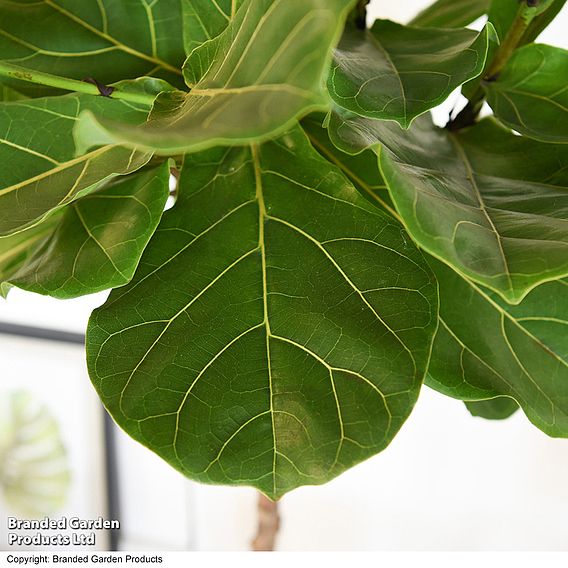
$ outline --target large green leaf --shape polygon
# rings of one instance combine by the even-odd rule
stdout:
[[[330,95],[338,106],[351,112],[371,118],[397,121],[406,129],[417,116],[440,104],[461,84],[479,75],[483,68],[488,47],[489,36],[487,27],[480,33],[464,29],[434,29],[403,26],[390,21],[378,20],[370,30],[362,31],[348,25],[334,56],[334,61],[328,83]]]
[[[151,75],[161,78],[182,87],[181,67],[185,57],[183,46],[181,8],[180,0],[125,0],[118,2],[111,0],[51,0],[29,1],[0,0],[0,58],[26,67],[80,80],[86,77],[93,77],[104,84]],[[21,84],[20,88],[37,96],[50,93],[51,89]]]
[[[381,170],[397,209],[411,235],[426,251],[448,263],[461,273],[499,293],[511,303],[517,303],[533,288],[541,283],[568,275],[568,147],[539,142],[515,135],[489,117],[468,130],[457,133],[435,127],[427,116],[418,119],[410,130],[404,131],[394,123],[352,117],[347,121],[343,120],[340,127],[329,130],[337,144],[353,150],[381,142],[384,147],[380,153]]]
[[[430,253],[449,263],[459,271],[502,295],[508,302],[517,303],[532,289],[543,282],[568,275],[568,146],[546,144],[519,137],[502,128],[493,119],[486,119],[473,128],[457,134],[434,127],[426,118],[408,135],[399,130],[386,144],[387,148],[380,156],[381,168],[397,209],[414,238]]]
[[[516,51],[496,80],[485,84],[489,102],[495,114],[503,123],[524,135],[537,139],[550,142],[568,143],[568,51],[547,45],[531,44]]]
[[[132,283],[112,293],[107,303],[92,314],[87,336],[88,364],[93,383],[115,420],[130,434],[189,477],[208,483],[253,485],[274,499],[299,485],[322,483],[386,447],[415,404],[427,363],[437,315],[437,289],[426,262],[399,225],[367,202],[337,169],[321,158],[298,129],[276,141],[249,148],[215,149],[186,157],[177,205],[167,212],[145,253]]]
[[[546,283],[532,291],[519,306],[511,307],[477,285],[463,278],[444,264],[431,259],[440,287],[440,322],[429,367],[428,384],[447,395],[466,400],[475,400],[505,395],[515,399],[533,423],[551,436],[568,436],[568,323],[568,284],[564,281]]]
[[[64,299],[92,293],[124,285],[131,279],[146,245],[156,229],[169,194],[169,165],[165,162],[162,166],[124,178],[118,178],[102,190],[78,200],[66,208],[54,231],[22,266],[2,286],[12,285],[26,290]],[[32,227],[20,235],[26,235],[36,227]]]
[[[99,187],[103,181],[115,175],[129,173],[143,166],[151,157],[151,153],[134,150],[114,145],[99,147],[83,155],[77,155],[73,134],[73,130],[80,112],[87,109],[112,117],[116,117],[136,123],[144,122],[150,109],[141,105],[98,96],[73,94],[64,96],[4,103],[0,103],[0,163],[10,166],[0,169],[0,237],[30,226],[38,222],[50,212]],[[165,89],[165,84],[150,78],[126,84],[123,88],[140,89],[148,92]]]
[[[164,154],[188,152],[224,144],[228,145],[268,139],[289,128],[297,118],[314,110],[328,108],[328,99],[322,84],[329,67],[331,51],[339,38],[348,9],[353,4],[352,0],[247,0],[237,12],[236,16],[221,35],[192,52],[184,67],[186,80],[191,87],[191,92],[162,93],[157,99],[148,123],[138,128],[100,118],[99,132],[93,137],[96,121],[93,115],[83,117],[90,131],[84,136],[85,123],[80,127],[79,134],[87,142],[118,141],[145,146]]]
[[[513,415],[519,408],[518,404],[514,399],[507,397],[497,397],[492,399],[477,401],[466,401],[465,406],[473,416],[484,418],[488,420],[503,420]]]
[[[205,42],[215,38],[227,27],[243,0],[181,0],[182,6],[184,40],[186,51],[188,54]]]
[[[491,5],[491,0],[438,0],[418,14],[410,23],[413,26],[425,27],[454,28],[465,26],[487,13]]]

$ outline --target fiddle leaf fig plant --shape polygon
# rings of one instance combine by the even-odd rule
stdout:
[[[109,413],[126,432],[191,479],[207,483],[254,486],[274,500],[300,485],[322,484],[387,447],[410,414],[424,384],[463,402],[474,416],[504,420],[520,408],[532,423],[551,436],[568,437],[568,220],[567,51],[533,42],[565,4],[558,0],[439,0],[404,24],[368,18],[369,0],[139,0],[135,2],[43,0],[0,2],[0,238],[0,292],[7,297],[11,286],[62,299],[113,289],[105,303],[93,312],[87,331],[87,362],[92,382]],[[435,124],[430,113],[458,89],[463,91],[446,125]],[[465,26],[487,15],[476,31]]]

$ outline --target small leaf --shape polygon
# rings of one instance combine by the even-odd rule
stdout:
[[[529,137],[548,142],[568,143],[568,51],[547,45],[531,44],[516,51],[496,80],[485,84],[489,103],[498,119],[511,128]]]
[[[473,416],[484,418],[488,420],[503,420],[508,418],[514,414],[519,408],[518,404],[514,399],[507,397],[497,397],[492,399],[477,401],[467,401],[464,403],[466,407]]]
[[[111,0],[44,0],[38,2],[0,1],[0,56],[2,60],[61,76],[82,80],[86,76],[92,76],[104,84],[151,75],[162,78],[179,87],[183,85],[181,69],[185,56],[182,38],[181,0],[144,0],[133,2],[118,2]],[[18,89],[36,97],[54,93],[54,89],[18,82]]]
[[[480,33],[469,30],[415,28],[401,25],[385,20],[375,21],[371,30],[362,31],[348,26],[335,53],[334,61],[328,83],[329,92],[337,106],[358,115],[383,120],[395,120],[407,129],[417,116],[440,104],[461,84],[479,75],[483,68],[488,48],[489,35],[487,27]]]
[[[188,93],[179,91],[161,94],[157,99],[148,123],[138,128],[100,117],[99,122],[111,140],[149,148],[162,154],[191,152],[219,145],[239,144],[271,138],[291,127],[299,117],[316,110],[326,110],[329,101],[321,83],[328,72],[332,49],[338,40],[352,0],[247,0],[237,12],[236,16],[221,35],[192,52],[184,66],[185,77],[192,90]],[[82,118],[92,124],[95,119],[92,115]]]
[[[0,237],[26,228],[40,221],[52,211],[100,187],[103,182],[117,175],[129,173],[143,166],[151,157],[151,153],[110,145],[99,147],[83,155],[78,155],[73,136],[73,130],[80,112],[86,109],[93,110],[110,117],[116,117],[136,123],[144,122],[149,112],[147,107],[99,96],[70,94],[65,96],[5,103],[0,103],[0,161],[11,166],[0,169]],[[163,89],[165,85],[149,78],[129,83],[132,89]]]
[[[418,14],[409,24],[413,26],[424,27],[449,28],[457,28],[466,26],[487,13],[491,5],[491,0],[438,0]]]
[[[186,475],[202,482],[254,486],[274,499],[299,485],[321,484],[386,447],[413,408],[424,375],[437,316],[437,287],[423,258],[399,225],[367,202],[337,169],[321,158],[298,129],[278,140],[253,148],[216,149],[186,156],[177,204],[167,212],[145,252],[132,283],[112,293],[107,303],[92,314],[87,335],[88,366],[95,387],[119,426]]]
[[[28,260],[9,279],[9,284],[29,291],[64,299],[93,293],[126,284],[132,277],[145,247],[157,227],[169,193],[169,164],[165,163],[160,167],[127,177],[116,179],[103,189],[76,201],[66,208],[55,229]]]
[[[434,344],[427,382],[432,387],[447,395],[465,400],[475,400],[504,396],[513,397],[535,425],[551,436],[568,436],[568,332],[568,284],[564,281],[546,283],[532,291],[519,306],[511,307],[480,287],[465,279],[439,261],[430,259],[440,286],[440,323]]]

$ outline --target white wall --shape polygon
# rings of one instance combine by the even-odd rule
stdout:
[[[472,418],[461,404],[425,389],[416,409],[392,445],[385,451],[325,486],[302,488],[285,497],[280,505],[283,519],[279,550],[377,550],[410,549],[488,550],[511,549],[523,550],[568,549],[568,482],[568,440],[552,440],[530,425],[521,412],[505,422],[490,422]],[[187,481],[152,454],[122,434],[119,441],[121,469],[124,547],[131,548],[223,550],[246,550],[254,533],[256,495],[253,490],[201,486]],[[14,321],[77,331],[84,330],[89,311],[105,299],[102,295],[64,303],[13,290],[7,302],[0,302],[0,321]],[[0,355],[26,359],[26,384],[35,384],[46,400],[58,400],[60,393],[47,380],[42,368],[43,357],[36,351],[19,352],[17,344],[0,337]],[[371,14],[400,20],[428,3],[421,0],[391,1],[375,0]],[[543,35],[540,40],[567,47],[568,9]],[[61,372],[74,374],[77,381],[87,382],[83,363],[54,349],[51,355],[61,363]],[[70,508],[80,509],[89,497],[87,488],[75,496]],[[77,428],[82,418],[75,416],[68,428]]]

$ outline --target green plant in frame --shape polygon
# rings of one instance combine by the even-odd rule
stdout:
[[[533,42],[564,2],[470,1],[453,4],[440,0],[405,26],[384,20],[365,26],[366,2],[343,0],[143,0],[126,20],[118,3],[47,1],[0,4],[0,85],[0,158],[11,166],[0,171],[0,282],[3,295],[13,286],[63,299],[113,288],[107,302],[93,313],[87,332],[87,360],[91,379],[108,411],[126,432],[190,478],[207,483],[254,486],[274,500],[298,486],[323,483],[386,448],[411,413],[423,383],[465,403],[474,415],[504,419],[519,407],[536,426],[552,436],[568,436],[568,350],[566,345],[568,254],[568,148],[565,131],[566,53],[562,49]],[[429,113],[459,87],[470,101],[443,129],[434,124]],[[178,177],[175,206],[164,212],[171,170]],[[490,20],[480,32],[463,27],[485,13]],[[40,34],[41,21],[50,16],[58,34]],[[478,118],[487,100],[494,116]]]

